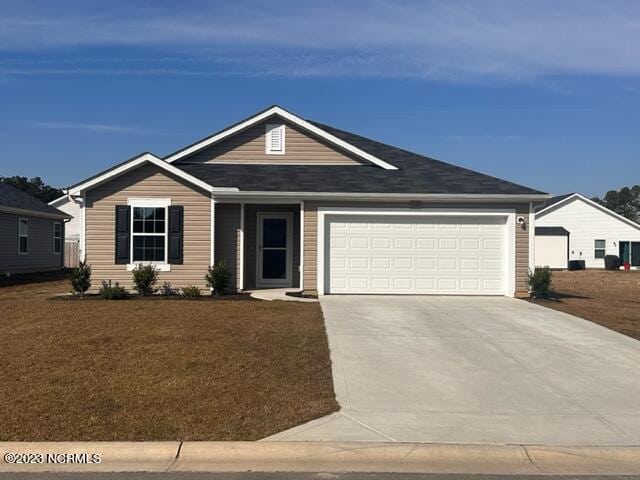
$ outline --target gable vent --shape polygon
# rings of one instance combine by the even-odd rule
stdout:
[[[285,124],[266,124],[266,137],[265,154],[279,154],[281,155],[285,153]]]

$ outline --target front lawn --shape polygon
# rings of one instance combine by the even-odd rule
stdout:
[[[554,291],[550,300],[536,300],[536,303],[584,318],[629,336],[640,340],[640,271],[619,271],[585,270],[583,271],[558,271],[553,273],[553,287]]]
[[[68,281],[53,278],[43,282],[27,282],[0,287],[0,441],[137,440],[255,440],[332,412],[336,410],[327,340],[319,304],[290,302],[174,300],[163,299],[112,301],[92,299],[77,301],[51,300],[54,294],[70,291]]]

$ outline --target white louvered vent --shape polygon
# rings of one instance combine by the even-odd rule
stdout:
[[[285,154],[285,124],[266,124],[266,137],[265,154]]]

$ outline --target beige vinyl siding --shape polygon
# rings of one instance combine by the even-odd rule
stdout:
[[[305,132],[296,126],[285,122],[285,154],[281,155],[265,154],[266,124],[275,123],[282,123],[278,120],[272,119],[256,125],[213,145],[180,160],[181,162],[212,163],[305,164],[342,165],[357,165],[361,163],[354,157],[337,149],[326,142]]]
[[[232,290],[237,290],[239,286],[240,256],[240,204],[216,204],[215,208],[214,219],[215,243],[214,242],[215,254],[215,261],[224,260],[227,268],[231,274],[231,279],[229,287]]]
[[[86,260],[92,267],[92,291],[96,291],[100,286],[102,280],[117,281],[126,288],[131,289],[131,272],[126,271],[126,265],[115,264],[115,205],[126,205],[129,198],[171,198],[171,205],[182,205],[184,209],[184,234],[183,264],[173,264],[170,272],[160,272],[160,285],[164,282],[170,282],[175,289],[190,285],[206,288],[204,277],[210,262],[211,210],[211,200],[209,195],[178,178],[169,175],[153,165],[146,164],[138,168],[86,192],[87,207],[85,212],[86,230]]]
[[[291,269],[292,275],[292,287],[299,287],[300,272],[299,268],[300,264],[300,209],[299,205],[263,205],[245,204],[245,288],[250,289],[255,288],[257,271],[257,216],[258,212],[265,213],[292,213],[292,253],[291,251],[292,263]]]
[[[309,291],[315,291],[317,287],[317,207],[349,207],[372,208],[410,208],[412,204],[405,202],[390,203],[354,202],[317,202],[305,201],[304,228],[304,290]],[[529,267],[529,204],[475,204],[453,203],[444,204],[440,203],[427,204],[423,203],[420,208],[477,208],[480,212],[484,209],[515,209],[517,216],[524,216],[526,220],[526,228],[516,225],[515,241],[516,259],[515,263],[516,271],[515,279],[516,295],[524,294],[528,291],[527,282],[527,274]]]
[[[63,253],[54,254],[53,225],[57,222],[62,224],[62,249],[64,249],[64,221],[6,213],[0,213],[0,274],[5,274],[39,272],[61,269],[63,265]],[[26,255],[18,254],[18,218],[28,218],[28,251]]]

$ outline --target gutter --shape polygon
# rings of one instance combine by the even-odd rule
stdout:
[[[26,216],[51,219],[62,220],[66,219],[71,221],[72,217],[66,214],[56,214],[25,209],[4,206],[0,206],[0,212]]]
[[[262,191],[234,191],[218,189],[214,189],[213,194],[215,198],[240,198],[244,199],[251,198],[298,198],[323,200],[330,199],[379,200],[415,200],[432,201],[485,202],[489,201],[506,202],[514,201],[523,202],[541,202],[552,197],[548,194],[428,194],[406,193],[366,193],[344,192],[284,192]]]

